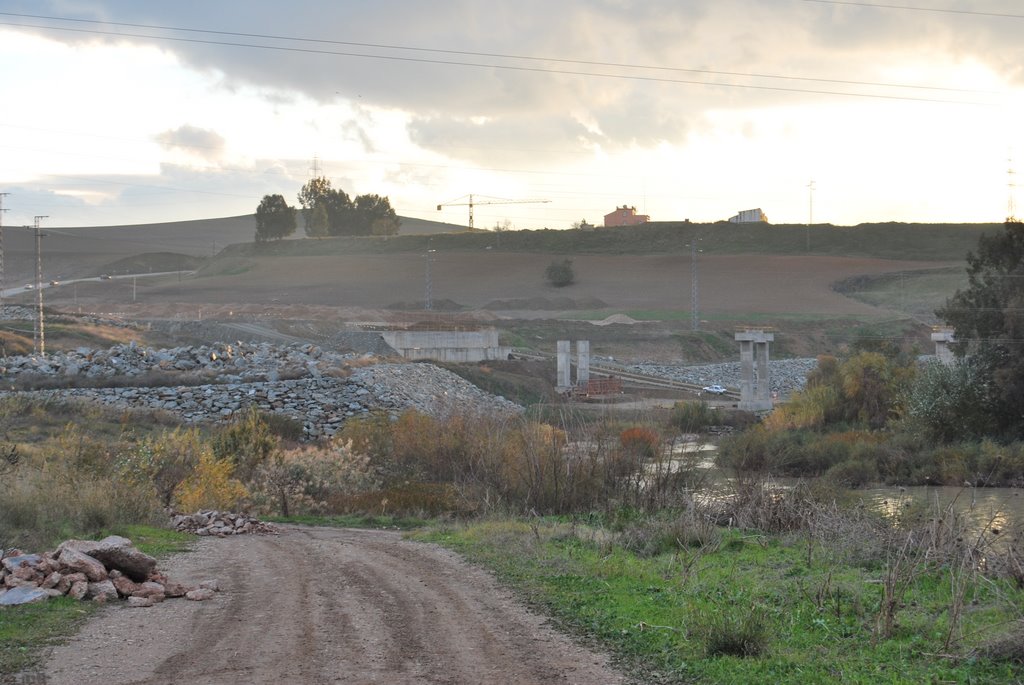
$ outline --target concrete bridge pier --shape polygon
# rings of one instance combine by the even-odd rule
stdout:
[[[950,365],[954,363],[955,359],[953,352],[950,348],[950,344],[955,343],[954,329],[947,327],[934,327],[931,335],[931,339],[935,344],[935,356],[943,364]]]
[[[741,378],[740,383],[740,392],[741,398],[738,406],[741,410],[754,411],[769,411],[773,406],[770,391],[770,382],[768,365],[769,359],[769,343],[774,341],[774,334],[762,329],[746,329],[735,334],[735,339],[740,345]]]

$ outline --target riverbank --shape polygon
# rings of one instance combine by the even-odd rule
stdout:
[[[1024,598],[1020,585],[1006,578],[986,578],[956,563],[954,556],[930,561],[906,547],[906,538],[875,536],[870,518],[846,520],[847,530],[800,530],[772,533],[708,526],[685,516],[645,517],[619,522],[530,520],[481,521],[451,526],[415,536],[444,544],[487,567],[570,630],[607,648],[644,683],[814,683],[1018,682],[1024,675],[1021,614]],[[1005,644],[1019,645],[1008,653]]]

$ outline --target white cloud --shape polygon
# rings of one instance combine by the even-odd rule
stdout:
[[[167,130],[155,136],[156,140],[165,148],[171,150],[179,150],[196,157],[215,160],[220,157],[224,150],[226,142],[223,136],[215,131],[185,124],[175,129]]]

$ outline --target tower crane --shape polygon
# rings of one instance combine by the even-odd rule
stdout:
[[[508,204],[537,203],[548,203],[552,200],[542,199],[527,199],[519,200],[496,198],[492,198],[481,200],[475,200],[473,193],[467,196],[463,196],[454,200],[438,204],[437,209],[439,212],[443,207],[450,206],[468,206],[468,228],[470,231],[474,230],[474,206],[485,205]],[[461,201],[466,199],[467,197],[469,201]]]

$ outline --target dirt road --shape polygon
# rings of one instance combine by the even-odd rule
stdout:
[[[187,582],[216,578],[224,590],[209,602],[170,600],[149,609],[131,609],[121,604],[104,609],[70,642],[54,649],[46,667],[47,685],[196,684],[209,685],[279,683],[483,684],[542,685],[547,683],[593,685],[622,682],[604,657],[572,643],[500,589],[489,575],[442,548],[402,540],[395,532],[289,527],[280,535],[198,540],[193,551],[167,559],[161,565],[171,578]]]

